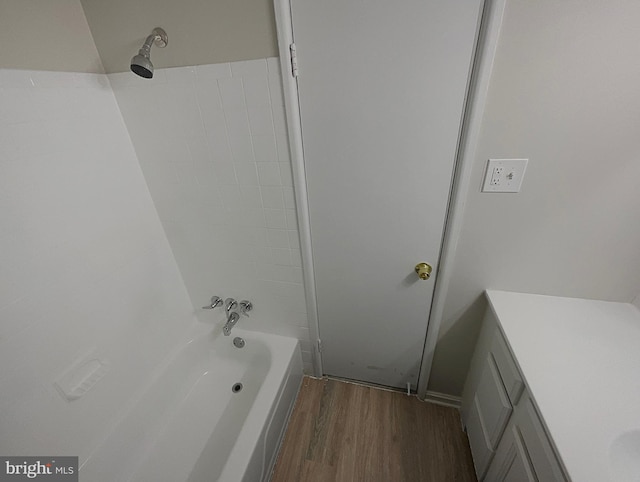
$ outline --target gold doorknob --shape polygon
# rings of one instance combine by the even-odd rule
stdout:
[[[415,271],[422,280],[428,280],[431,274],[432,270],[432,266],[427,263],[422,262],[424,263],[420,263],[415,266]]]

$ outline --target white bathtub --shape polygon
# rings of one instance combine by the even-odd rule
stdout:
[[[264,481],[269,479],[280,441],[302,379],[302,362],[297,340],[288,338],[235,329],[229,337],[212,335],[210,327],[207,332],[196,335],[170,359],[128,409],[101,444],[80,467],[80,480],[94,482],[163,482]],[[234,337],[242,337],[247,344],[241,349],[233,346]],[[232,387],[239,382],[243,384],[241,392],[233,393]]]

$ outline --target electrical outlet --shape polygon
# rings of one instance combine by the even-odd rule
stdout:
[[[490,183],[491,186],[497,186],[501,185],[504,171],[504,167],[495,167],[492,172]]]
[[[482,192],[519,192],[527,165],[529,159],[490,159],[488,162]]]

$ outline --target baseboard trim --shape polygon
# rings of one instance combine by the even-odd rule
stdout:
[[[455,408],[460,410],[462,399],[463,398],[434,391],[427,390],[424,399],[424,401],[436,404]]]
[[[324,378],[334,380],[345,383],[357,385],[381,390],[400,393],[407,394],[406,390],[400,388],[381,385],[375,383],[334,376],[323,375],[325,376],[320,378]],[[411,395],[415,397],[415,392],[412,392]]]

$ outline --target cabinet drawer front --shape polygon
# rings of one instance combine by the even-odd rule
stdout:
[[[510,423],[504,434],[499,447],[484,479],[483,482],[538,482],[528,456],[525,446],[518,428],[515,424]]]
[[[520,435],[516,429],[514,432],[514,460],[505,473],[504,482],[536,482],[536,478],[530,464],[524,444]]]
[[[478,386],[470,407],[468,416],[465,422],[477,475],[481,480],[499,442],[513,409],[504,388],[492,355],[486,352],[482,373],[480,377]]]
[[[566,480],[537,413],[529,397],[525,396],[521,405],[516,412],[517,422],[530,460],[538,480],[543,481],[564,481]]]
[[[500,331],[497,328],[491,345],[491,353],[492,353],[506,391],[511,403],[515,406],[518,402],[524,388],[524,383],[521,377],[518,369],[515,363]]]
[[[482,373],[476,394],[477,403],[481,421],[490,449],[495,450],[513,410],[508,397],[504,389],[498,370],[493,358],[489,353],[485,361],[485,366]]]
[[[470,409],[468,419],[466,422],[467,433],[476,472],[479,480],[481,480],[494,454],[489,444],[480,416],[477,397],[473,401]]]

